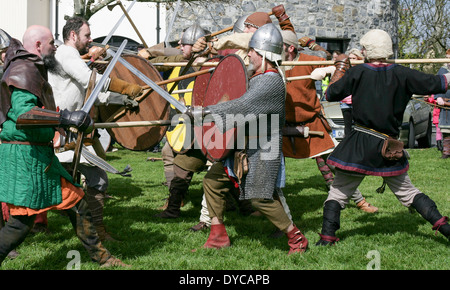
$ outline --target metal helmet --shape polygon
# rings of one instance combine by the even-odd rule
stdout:
[[[269,23],[262,26],[256,30],[251,38],[249,43],[249,47],[252,48],[274,53],[282,55],[281,54],[283,50],[283,39],[281,33],[273,23]]]
[[[235,23],[233,27],[233,31],[237,33],[243,33],[244,31],[245,26],[244,23],[248,16],[244,15],[239,18],[238,19]]]
[[[204,29],[197,23],[195,23],[195,24],[185,30],[182,36],[181,40],[181,44],[194,45],[197,40],[202,37],[206,35],[206,33]]]
[[[4,30],[0,29],[0,51],[6,50],[9,46],[10,44],[11,36],[7,33]]]

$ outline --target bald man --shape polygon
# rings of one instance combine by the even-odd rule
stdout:
[[[67,213],[77,235],[93,261],[97,262],[103,266],[127,266],[114,256],[102,245],[91,221],[91,215],[84,197],[84,192],[80,186],[73,183],[72,177],[62,166],[55,155],[51,143],[57,126],[66,129],[73,127],[85,132],[91,125],[91,120],[88,114],[82,111],[66,111],[56,112],[52,89],[47,80],[47,70],[53,62],[55,52],[54,39],[49,29],[42,26],[30,26],[23,36],[23,45],[16,39],[12,39],[5,58],[5,70],[1,83],[0,100],[0,122],[1,128],[0,137],[2,145],[0,147],[0,201],[8,204],[10,211],[10,219],[0,231],[0,265],[10,251],[20,245],[28,234],[37,214],[52,210],[61,210]],[[39,124],[40,118],[34,115],[36,111],[46,115],[46,121],[52,124],[25,128],[22,124],[25,115],[33,115],[35,123]]]

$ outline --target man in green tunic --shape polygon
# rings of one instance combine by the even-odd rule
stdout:
[[[4,74],[1,82],[0,101],[0,123],[2,130],[0,134],[1,143],[0,148],[0,201],[8,204],[11,214],[9,220],[0,231],[0,265],[10,251],[14,249],[22,243],[33,225],[35,215],[52,209],[63,210],[67,213],[79,239],[87,250],[92,260],[104,266],[127,266],[114,256],[102,245],[91,221],[91,215],[84,199],[84,192],[78,184],[73,184],[73,179],[59,162],[55,155],[51,144],[55,131],[55,127],[67,128],[74,127],[82,131],[87,130],[92,122],[88,114],[82,111],[66,111],[56,112],[52,89],[47,80],[47,69],[55,64],[54,57],[56,49],[51,31],[46,27],[34,25],[28,28],[23,37],[23,46],[18,40],[11,38],[5,58]],[[46,121],[50,125],[23,128],[16,126],[24,114],[37,111],[48,115]],[[37,123],[43,122],[36,119]]]

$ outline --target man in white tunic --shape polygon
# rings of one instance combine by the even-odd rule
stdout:
[[[92,41],[89,23],[84,19],[80,17],[74,17],[67,20],[66,24],[63,28],[63,36],[64,44],[60,45],[57,50],[56,55],[57,64],[55,69],[49,72],[49,82],[52,86],[56,105],[61,110],[65,109],[70,110],[80,110],[85,102],[86,92],[91,77],[92,71],[81,57],[89,51],[88,47]],[[79,169],[85,178],[86,184],[86,195],[89,206],[92,212],[92,216],[94,224],[101,239],[113,240],[111,236],[106,232],[103,222],[103,212],[105,193],[108,186],[108,176],[104,170],[91,164],[81,156]],[[127,105],[131,103],[138,104],[133,100],[143,91],[139,85],[126,82],[117,78],[112,77],[108,79],[98,97],[97,103]],[[72,150],[56,153],[61,163],[70,165],[73,159],[74,152]],[[97,73],[96,79],[97,83],[101,79],[102,75]]]

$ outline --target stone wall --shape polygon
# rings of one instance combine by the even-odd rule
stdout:
[[[196,21],[205,29],[215,32],[233,25],[240,16],[250,14],[257,11],[270,12],[275,5],[283,4],[294,26],[299,37],[306,36],[313,38],[344,39],[349,41],[349,47],[359,47],[359,40],[368,30],[376,28],[385,30],[391,35],[395,49],[397,30],[396,25],[397,7],[396,0],[355,0],[351,1],[343,0],[298,0],[276,1],[269,0],[241,1],[234,0],[220,1],[195,1],[183,2],[174,22],[169,40],[173,41],[179,39],[183,29],[188,27]],[[167,6],[167,27],[170,24],[177,2],[176,1]],[[272,15],[272,20],[277,24],[276,18]]]

